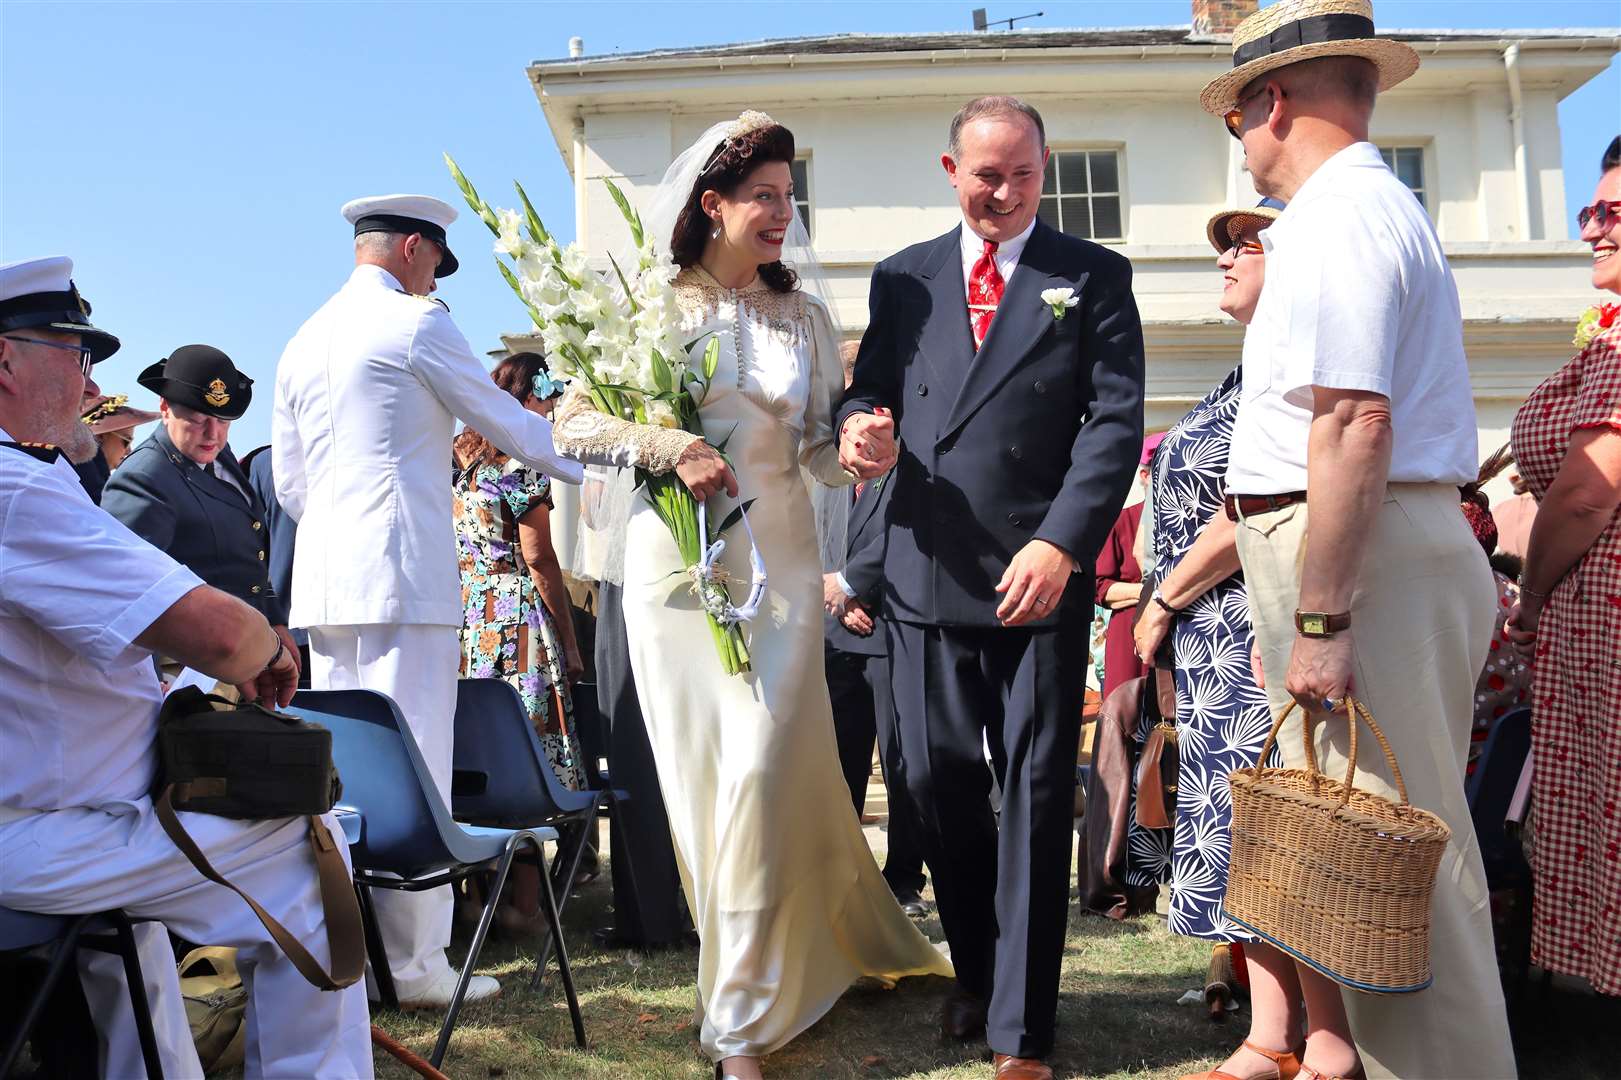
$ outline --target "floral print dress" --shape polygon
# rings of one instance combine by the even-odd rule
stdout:
[[[573,731],[573,707],[561,641],[551,614],[546,610],[518,542],[518,521],[535,505],[550,505],[549,478],[510,458],[464,468],[456,477],[453,508],[464,611],[461,675],[468,678],[502,678],[518,691],[550,765],[565,788],[585,790],[581,748]]]
[[[1128,833],[1128,882],[1145,885],[1168,880],[1171,888],[1168,928],[1175,933],[1226,942],[1251,940],[1248,934],[1226,919],[1221,909],[1227,883],[1232,805],[1228,776],[1235,768],[1255,766],[1272,723],[1266,693],[1255,683],[1250,663],[1253,634],[1243,576],[1239,572],[1198,597],[1173,622],[1171,632],[1176,690],[1179,766],[1175,830],[1147,830],[1136,825],[1134,789]],[[1241,369],[1236,369],[1167,433],[1152,462],[1154,565],[1157,580],[1163,580],[1189,550],[1207,521],[1224,510],[1225,476],[1234,423],[1241,395]],[[1145,720],[1134,735],[1140,748],[1152,726]],[[1282,763],[1275,748],[1271,764]]]

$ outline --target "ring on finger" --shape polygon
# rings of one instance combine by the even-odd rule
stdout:
[[[1049,603],[1048,599],[1037,597],[1034,602],[1037,606],[1046,607]]]

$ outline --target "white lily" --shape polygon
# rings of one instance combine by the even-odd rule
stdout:
[[[1078,305],[1079,300],[1074,294],[1074,289],[1065,287],[1043,290],[1040,295],[1042,302],[1048,305],[1052,310],[1055,320],[1063,319],[1068,309]]]

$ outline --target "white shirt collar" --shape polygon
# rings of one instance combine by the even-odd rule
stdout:
[[[382,267],[375,264],[364,263],[356,265],[351,276],[351,282],[359,280],[372,280],[391,289],[403,291],[403,286],[394,275]]]
[[[1029,225],[1019,234],[1013,238],[999,243],[996,255],[998,264],[1018,260],[1039,219],[1033,217]],[[961,249],[964,260],[971,264],[983,254],[985,240],[976,233],[965,219],[962,224],[961,237]]]
[[[1277,219],[1277,223],[1286,225],[1291,219],[1290,210],[1310,201],[1325,190],[1333,188],[1337,184],[1336,177],[1346,171],[1359,168],[1373,167],[1382,169],[1387,168],[1377,147],[1370,142],[1357,142],[1347,146],[1322,163],[1301,186]]]

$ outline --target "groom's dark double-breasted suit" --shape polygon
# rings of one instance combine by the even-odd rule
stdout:
[[[880,262],[871,281],[869,325],[838,420],[882,406],[892,409],[901,446],[888,505],[884,596],[905,779],[921,814],[939,908],[962,988],[988,1002],[987,1040],[998,1053],[1042,1058],[1051,1051],[1067,912],[1075,763],[1092,595],[1091,566],[1119,511],[1139,460],[1142,432],[1143,349],[1128,260],[1106,249],[1035,223],[979,350],[974,348],[966,303],[960,227]],[[1016,553],[1037,538],[1069,552],[1080,569],[1046,618],[1012,629],[998,624],[996,585]],[[1002,789],[1000,836],[989,802],[991,780],[982,742],[989,741]],[[1059,319],[1040,293],[1066,287],[1079,302]]]

